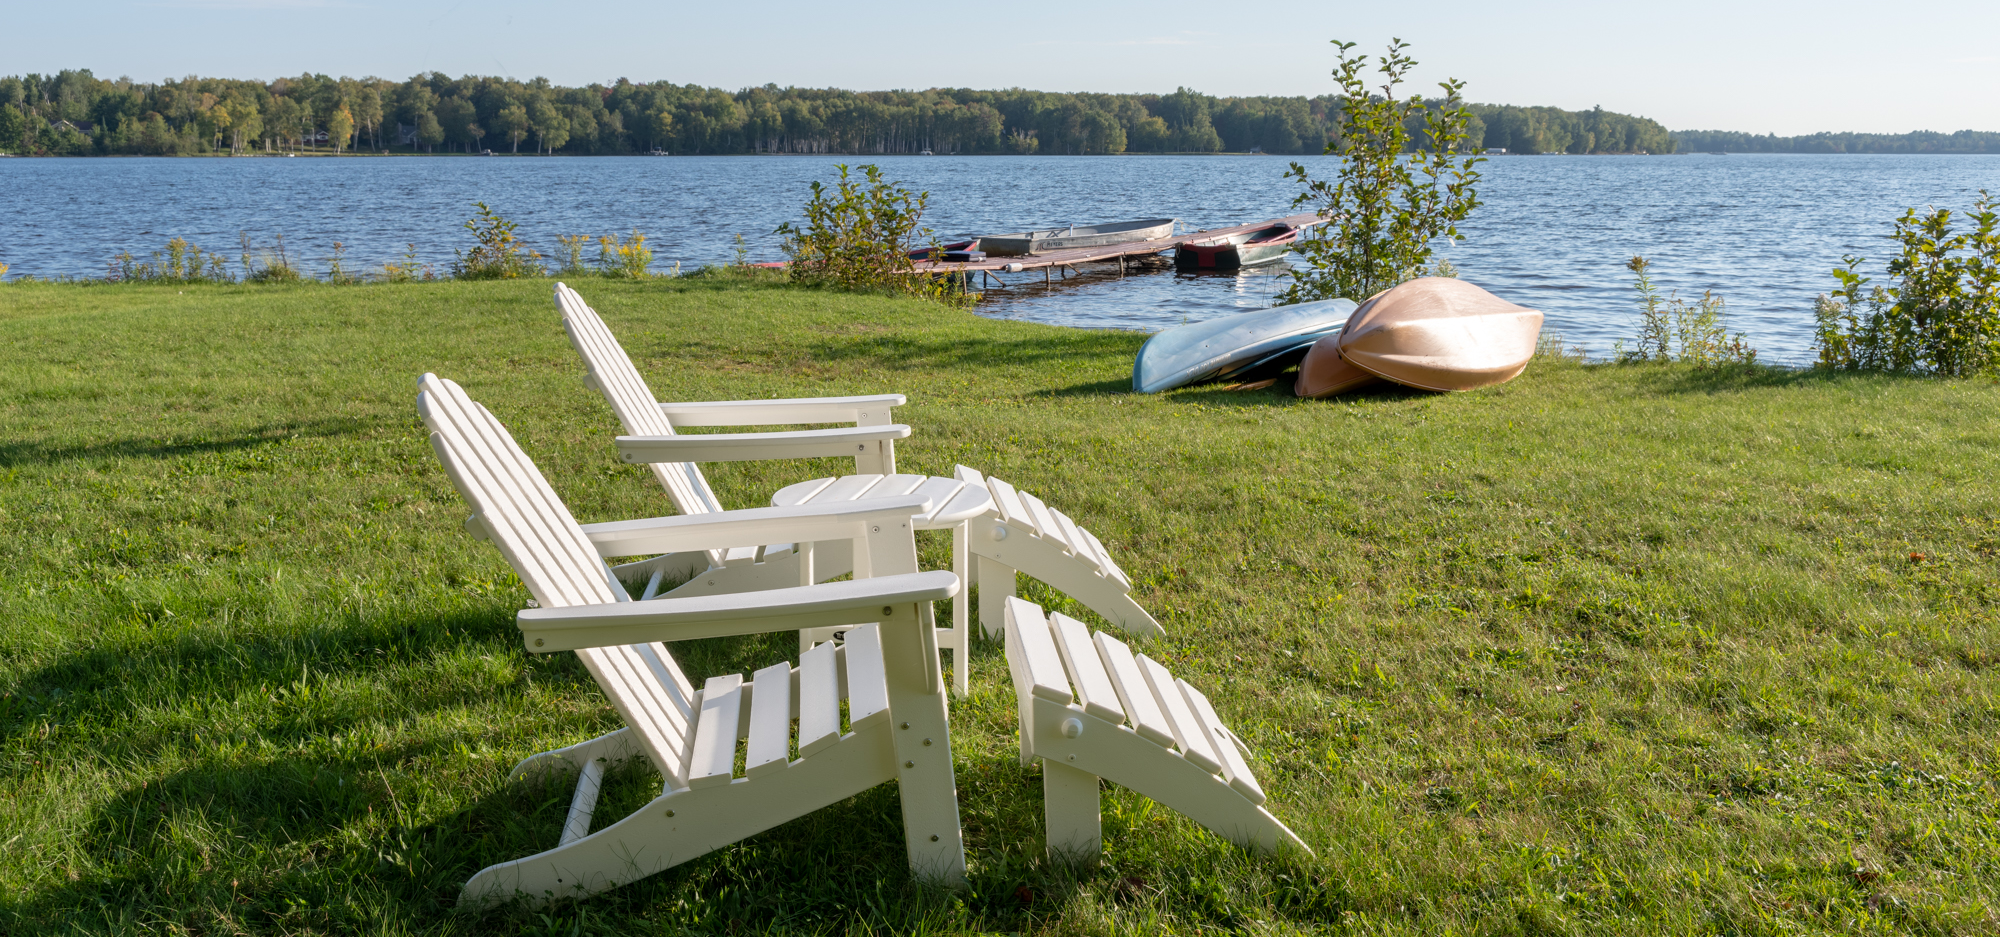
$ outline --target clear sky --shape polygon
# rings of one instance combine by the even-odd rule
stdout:
[[[1777,2],[1693,0],[1669,4],[1438,0],[1268,4],[1181,0],[970,3],[855,0],[571,4],[517,0],[99,0],[8,5],[0,75],[88,67],[100,76],[155,80],[191,74],[266,79],[305,72],[401,79],[422,71],[544,77],[563,85],[628,78],[737,88],[765,83],[857,89],[1014,86],[1054,91],[1161,92],[1183,85],[1211,94],[1313,95],[1330,90],[1331,38],[1353,39],[1374,50],[1396,35],[1412,43],[1426,84],[1448,75],[1466,80],[1472,101],[1605,109],[1654,117],[1668,127],[1796,134],[1817,131],[2000,130],[2000,2]]]

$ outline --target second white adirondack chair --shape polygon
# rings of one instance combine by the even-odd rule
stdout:
[[[951,572],[917,572],[911,516],[932,509],[921,496],[794,508],[778,508],[579,526],[505,428],[454,383],[426,374],[417,401],[433,447],[455,486],[475,512],[465,527],[498,547],[537,600],[516,617],[528,652],[575,651],[628,725],[607,735],[526,759],[509,777],[566,766],[578,775],[569,814],[555,848],[483,869],[466,884],[460,901],[474,906],[518,897],[532,902],[587,895],[664,870],[887,781],[898,782],[910,865],[920,877],[951,883],[963,881],[965,861],[957,809],[944,686],[938,664],[931,605],[960,589]],[[633,602],[601,558],[645,552],[700,551],[775,539],[804,543],[847,541],[861,569],[852,581],[716,596]],[[661,641],[825,627],[844,630],[845,643],[821,643],[802,655],[796,667],[781,662],[753,674],[712,677],[696,690]],[[643,755],[664,778],[664,791],[641,809],[593,833],[589,826],[607,766]],[[741,741],[745,776],[735,776]]]
[[[1081,622],[1060,614],[1045,616],[1041,608],[1017,597],[1005,602],[1006,653],[1018,703],[1021,765],[1042,761],[1047,849],[1052,858],[1093,863],[1101,851],[1100,777],[1179,812],[1239,846],[1270,852],[1283,843],[1311,852],[1297,836],[1265,809],[1266,797],[1247,764],[1249,748],[1220,721],[1205,695],[1186,682],[1172,677],[1162,665],[1101,631],[1093,636]]]
[[[892,408],[906,402],[901,394],[854,397],[667,403],[656,398],[604,321],[573,289],[557,282],[554,292],[567,334],[586,365],[585,383],[603,393],[628,434],[615,440],[623,462],[649,465],[683,515],[722,510],[697,462],[853,455],[857,475],[815,479],[786,487],[772,496],[773,505],[794,506],[925,494],[936,508],[913,519],[917,528],[952,531],[954,568],[963,583],[980,585],[978,617],[989,637],[998,637],[1004,600],[1015,595],[1017,570],[1058,589],[1131,634],[1144,637],[1160,633],[1159,623],[1130,597],[1131,581],[1094,534],[1031,494],[961,465],[950,478],[895,473],[894,440],[909,436],[909,427],[889,422]],[[618,568],[622,578],[648,577],[647,598],[667,579],[686,580],[666,595],[722,594],[832,578],[849,572],[850,559],[835,544],[806,557],[784,542],[757,548],[663,556]],[[953,652],[954,687],[962,695],[968,687],[971,612],[967,589],[953,600],[954,629],[940,629],[937,643]],[[787,432],[676,435],[675,427],[783,425],[852,422],[853,427]],[[802,649],[828,636],[822,632],[800,634]]]

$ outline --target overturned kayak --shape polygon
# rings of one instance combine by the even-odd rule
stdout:
[[[1231,315],[1162,331],[1145,342],[1134,364],[1133,387],[1137,393],[1154,393],[1198,382],[1228,378],[1247,380],[1274,375],[1296,363],[1316,341],[1341,329],[1357,307],[1350,299],[1332,299]]]
[[[1505,382],[1520,374],[1533,355],[1543,319],[1542,313],[1507,301],[1461,279],[1431,277],[1409,281],[1371,297],[1356,309],[1342,330],[1317,340],[1301,362],[1295,392],[1302,397],[1324,397],[1380,377],[1415,388],[1439,391],[1468,390]]]

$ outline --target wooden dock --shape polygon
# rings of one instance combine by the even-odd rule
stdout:
[[[1278,223],[1304,228],[1322,223],[1326,220],[1315,214],[1300,214],[1281,218],[1183,234],[1165,238],[1055,251],[1014,257],[994,257],[983,261],[962,263],[922,261],[915,262],[915,272],[946,275],[979,273],[998,281],[996,274],[1041,270],[1047,283],[1055,271],[1074,272],[1075,264],[1118,261],[1122,276],[1125,259],[1158,254],[1176,248],[1184,243],[1256,231]]]

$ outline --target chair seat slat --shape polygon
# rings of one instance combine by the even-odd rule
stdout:
[[[758,777],[784,768],[789,762],[791,715],[791,667],[782,662],[756,671],[753,676],[754,693],[752,698],[749,734],[746,751],[746,777]]]
[[[815,646],[801,655],[799,661],[799,718],[798,739],[800,756],[804,758],[833,745],[840,737],[839,710],[839,679],[836,670],[836,646],[830,641]]]
[[[739,722],[741,718],[741,692],[742,678],[740,674],[729,674],[709,678],[704,684],[702,701],[689,764],[687,783],[690,788],[702,788],[728,784],[733,776]]]
[[[869,624],[847,630],[843,657],[846,665],[846,685],[850,727],[856,730],[889,718],[888,694],[879,625]]]
[[[987,486],[992,495],[1005,523],[1026,525],[1032,533],[1033,524],[1019,498],[1017,491],[1008,483],[996,477],[988,476]]]

